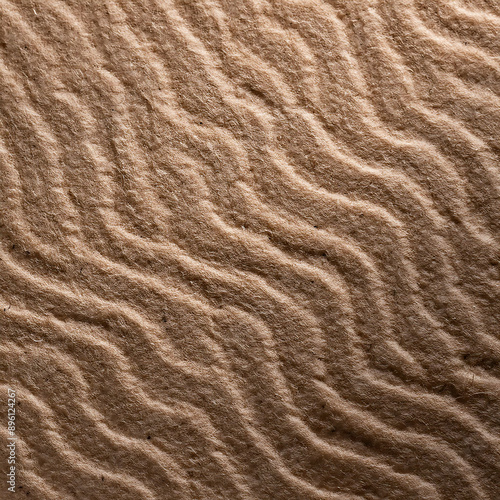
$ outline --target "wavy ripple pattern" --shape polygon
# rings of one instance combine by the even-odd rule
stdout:
[[[1,4],[0,86],[0,266],[2,402],[9,386],[17,390],[18,475],[15,494],[37,500],[280,500],[432,500],[494,500],[500,498],[500,48],[500,9],[494,0],[126,0],[87,1],[59,0],[3,0]]]

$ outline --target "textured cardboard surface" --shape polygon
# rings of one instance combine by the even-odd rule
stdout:
[[[500,188],[500,5],[494,0],[190,0],[124,1],[1,0],[0,5],[0,213],[1,499],[77,500],[494,500],[500,498],[499,192]],[[15,493],[10,493],[7,474],[14,441]],[[14,431],[8,429],[9,388],[15,392]]]

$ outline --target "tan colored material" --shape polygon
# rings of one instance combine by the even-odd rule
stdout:
[[[0,238],[1,468],[0,499],[67,500],[494,500],[500,499],[500,4],[495,0],[66,0],[1,0],[0,5]],[[8,492],[8,389],[15,391],[15,493]]]

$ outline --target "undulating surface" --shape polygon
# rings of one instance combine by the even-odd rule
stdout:
[[[8,389],[15,391],[15,495],[36,500],[387,500],[494,500],[500,498],[500,4],[495,0],[94,0],[1,0],[0,121],[0,279],[2,480],[0,498],[8,498]]]

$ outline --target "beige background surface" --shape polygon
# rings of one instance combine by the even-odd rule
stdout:
[[[0,0],[0,316],[2,476],[0,498],[108,500],[494,500],[500,498],[500,335],[499,320],[500,248],[500,4],[494,0],[142,0]],[[16,390],[16,493],[7,492],[7,388]]]

